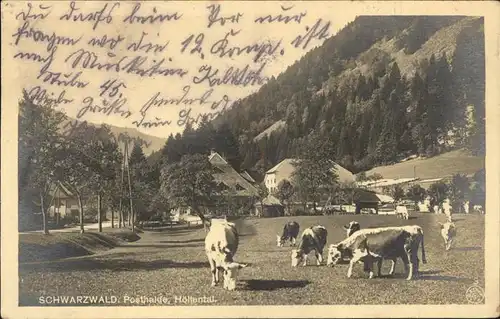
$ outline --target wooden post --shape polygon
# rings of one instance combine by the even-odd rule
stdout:
[[[124,173],[125,153],[124,153],[121,165],[121,171],[120,188],[120,192],[119,211],[119,216],[118,227],[121,228],[122,228],[122,222],[124,228],[125,224],[123,211],[122,198],[123,191]]]
[[[102,206],[101,199],[101,195],[100,192],[97,196],[97,206],[98,228],[98,232],[102,232]]]
[[[128,154],[128,144],[127,142],[125,149],[126,162],[127,174],[129,192],[130,210],[130,214],[129,221],[131,222],[132,226],[132,231],[135,232],[135,226],[134,219],[135,219],[133,207],[132,193],[131,182],[130,173],[130,169],[128,161],[129,161]]]

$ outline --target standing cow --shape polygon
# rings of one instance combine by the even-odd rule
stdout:
[[[439,223],[441,231],[441,236],[443,237],[445,245],[445,250],[450,250],[451,248],[452,242],[453,242],[456,235],[456,227],[454,223],[452,222],[447,222],[445,223]]]
[[[327,240],[327,231],[325,227],[318,225],[305,229],[302,235],[301,240],[297,248],[297,249],[292,250],[292,267],[297,267],[302,260],[305,267],[307,264],[307,257],[310,252],[314,251],[317,259],[317,265],[321,264],[323,260],[322,256],[323,250]]]
[[[442,205],[444,214],[447,216],[447,220],[448,222],[452,222],[452,206],[449,199],[446,199],[443,203]]]
[[[357,231],[359,231],[361,228],[359,223],[355,221],[352,221],[348,224],[343,226],[343,227],[346,232],[346,237],[348,237],[350,236]]]
[[[277,235],[277,246],[279,247],[283,247],[285,243],[286,239],[290,241],[292,246],[295,246],[296,242],[296,238],[298,237],[300,227],[298,223],[294,221],[285,224],[282,233],[282,235]]]
[[[212,286],[216,286],[219,281],[219,272],[223,270],[223,276],[224,280],[223,287],[224,289],[233,290],[236,288],[236,282],[239,269],[246,267],[248,265],[234,262],[233,258],[237,250],[239,241],[239,236],[234,223],[226,222],[222,222],[218,223],[213,223],[205,239],[205,251],[210,264],[212,275]]]
[[[396,208],[396,214],[399,218],[400,215],[402,219],[404,219],[408,220],[409,218],[409,216],[408,211],[406,206],[402,205],[397,205]]]
[[[402,258],[407,274],[407,280],[411,280],[418,275],[419,271],[418,249],[421,244],[422,248],[422,263],[427,263],[425,255],[424,240],[423,230],[421,226],[413,226],[373,228],[360,230],[338,244],[330,246],[328,260],[328,264],[332,266],[339,263],[346,254],[352,256],[347,274],[348,279],[352,276],[352,271],[354,264],[360,261],[364,263],[365,271],[369,271],[371,279],[374,275],[373,270],[373,263],[377,261],[378,275],[381,276],[381,268],[383,259],[388,259],[392,260],[390,275],[394,273],[397,257]]]

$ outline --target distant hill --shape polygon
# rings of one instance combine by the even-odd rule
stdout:
[[[286,158],[296,157],[303,144],[308,143],[308,137],[312,130],[332,139],[337,151],[331,158],[354,173],[378,166],[396,162],[411,155],[422,155],[430,157],[455,149],[467,147],[479,153],[484,153],[485,76],[484,37],[484,19],[480,17],[450,16],[359,16],[320,46],[312,50],[278,76],[272,78],[255,93],[237,102],[216,120],[217,125],[224,123],[231,126],[232,133],[240,142],[239,149],[244,169],[268,169]]]
[[[127,128],[110,125],[106,123],[106,124],[114,135],[119,141],[124,141],[125,136],[129,136],[128,140],[132,140],[141,144],[141,145],[146,156],[160,149],[164,146],[167,139],[149,135],[141,132],[133,128]],[[72,126],[76,126],[84,122],[71,118],[69,118],[67,122],[63,124],[61,129],[64,131],[68,129]],[[92,125],[98,127],[99,127],[103,124],[99,124],[87,122],[88,125]]]
[[[377,167],[366,172],[366,175],[369,176],[375,173],[381,174],[385,179],[411,178],[416,177],[422,179],[430,179],[448,177],[459,173],[467,175],[472,175],[485,167],[485,161],[484,157],[476,156],[472,155],[464,149],[444,153],[434,157],[425,159],[414,159],[390,165]]]
[[[396,163],[411,156],[429,158],[458,149],[467,149],[480,156],[485,155],[485,55],[484,18],[460,16],[359,16],[319,46],[314,48],[276,77],[271,77],[257,92],[237,101],[210,124],[216,128],[224,128],[217,138],[208,138],[212,129],[209,124],[195,133],[176,139],[177,146],[168,151],[172,158],[191,148],[194,140],[205,140],[200,149],[213,149],[222,154],[230,154],[236,168],[262,173],[287,158],[299,158],[304,147],[314,138],[318,137],[328,143],[329,158],[354,173]]]

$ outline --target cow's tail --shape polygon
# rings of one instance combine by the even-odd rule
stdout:
[[[422,261],[425,265],[427,262],[425,253],[424,240],[424,234],[422,229],[419,229],[419,231],[422,237],[421,239],[422,253]]]

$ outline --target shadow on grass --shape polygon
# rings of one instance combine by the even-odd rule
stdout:
[[[141,244],[123,245],[119,247],[122,248],[136,248],[140,247],[155,248],[186,248],[203,247],[203,243],[181,244],[177,244],[179,245],[172,244],[170,245],[165,243],[165,244],[160,243],[158,244]]]
[[[301,280],[246,280],[243,288],[244,290],[261,291],[271,291],[279,289],[296,288],[302,288],[309,284],[309,281]]]
[[[429,275],[438,274],[442,272],[439,270],[429,270],[427,271],[421,271],[419,272],[421,276],[422,275]]]
[[[416,216],[410,216],[409,215],[408,220],[417,219],[419,218]]]
[[[209,262],[178,262],[170,260],[160,260],[144,261],[132,259],[81,259],[77,260],[58,261],[47,263],[20,264],[20,270],[36,270],[42,272],[61,272],[84,271],[100,270],[123,271],[132,271],[153,270],[173,268],[209,268]]]
[[[453,247],[452,246],[451,251],[455,250],[456,251],[477,251],[482,249],[482,247]]]
[[[187,243],[204,242],[204,240],[202,237],[201,239],[197,239],[179,240],[171,240],[159,241],[159,243],[169,243],[174,244]]]
[[[437,275],[442,272],[439,270],[433,270],[429,271],[420,271],[419,276],[411,280],[438,281],[462,282],[468,282],[472,283],[473,281],[471,279],[442,275]],[[392,275],[384,274],[376,278],[385,280],[389,279],[400,280],[406,280],[407,274],[403,273],[396,273]]]
[[[466,282],[473,283],[474,281],[470,279],[466,278],[462,278],[451,276],[442,275],[428,276],[421,275],[420,277],[415,280],[420,280],[437,281],[441,281],[460,282]]]

